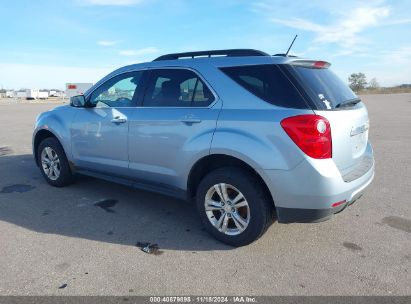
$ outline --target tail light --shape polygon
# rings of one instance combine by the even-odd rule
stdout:
[[[293,141],[304,153],[313,158],[318,159],[326,159],[332,157],[332,146],[331,129],[329,121],[325,118],[318,115],[309,114],[307,115],[300,115],[286,118],[281,121],[281,126]]]

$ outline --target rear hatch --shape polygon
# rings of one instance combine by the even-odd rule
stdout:
[[[332,158],[343,176],[344,180],[349,181],[358,177],[367,171],[372,164],[372,157],[367,149],[369,122],[368,113],[365,106],[349,87],[330,70],[328,62],[318,61],[297,60],[291,63],[288,70],[292,76],[298,83],[312,104],[315,114],[323,116],[330,122],[332,138]],[[352,176],[351,173],[356,171],[358,174]]]

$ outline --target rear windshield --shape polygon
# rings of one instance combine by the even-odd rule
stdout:
[[[305,90],[308,93],[318,109],[334,109],[339,104],[348,100],[353,100],[358,98],[355,94],[338,76],[328,69],[316,69],[296,66],[291,68]]]
[[[294,86],[277,65],[269,64],[263,65],[254,65],[230,67],[220,68],[223,72],[240,85],[251,93],[267,102],[278,106],[290,108],[308,108],[307,104]]]

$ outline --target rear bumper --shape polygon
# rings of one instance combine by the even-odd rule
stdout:
[[[365,174],[349,182],[344,181],[342,176],[332,159],[319,160],[309,159],[305,160],[301,163],[291,170],[264,170],[263,175],[273,197],[276,208],[278,221],[283,223],[298,222],[316,222],[329,219],[332,215],[341,211],[354,202],[362,195],[366,188],[373,181],[375,164],[372,158],[372,166]],[[331,204],[343,201],[346,202],[334,208],[333,209]],[[372,149],[370,145],[367,148],[369,155],[372,157]]]
[[[277,207],[277,212],[278,222],[283,223],[312,223],[325,221],[331,218],[333,214],[338,213],[342,211],[347,207],[351,205],[359,199],[362,195],[362,193],[349,202],[345,202],[345,203],[335,208],[321,209],[309,209],[289,208]]]

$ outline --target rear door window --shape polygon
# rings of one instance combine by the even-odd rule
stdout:
[[[215,100],[214,96],[197,74],[190,70],[182,69],[152,69],[144,98],[143,107],[207,107]]]
[[[277,65],[269,64],[263,65],[252,65],[220,68],[223,72],[245,89],[263,100],[277,106],[291,108],[309,108],[306,102],[295,87]]]

